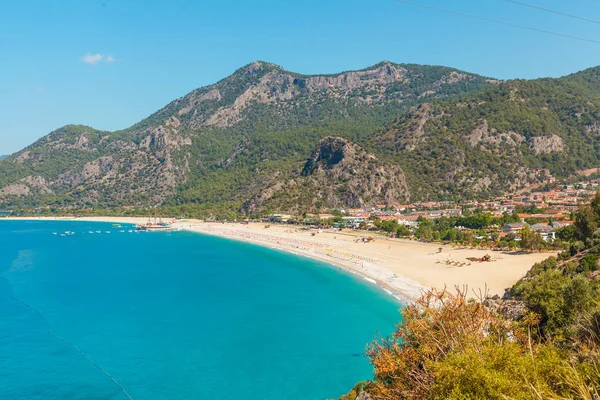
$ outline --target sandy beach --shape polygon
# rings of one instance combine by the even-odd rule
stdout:
[[[360,275],[365,279],[377,284],[404,302],[415,298],[425,289],[433,287],[440,289],[466,286],[471,294],[503,295],[504,291],[525,275],[532,265],[555,253],[511,254],[503,252],[463,248],[398,239],[392,239],[366,232],[326,230],[320,231],[303,231],[298,226],[257,223],[246,224],[234,223],[207,223],[197,220],[181,220],[173,224],[174,228],[248,242],[320,260]],[[27,219],[77,220],[84,221],[131,223],[145,223],[147,218],[110,217],[59,218],[22,218]],[[483,258],[487,253],[492,257],[492,262],[473,262],[466,258]],[[361,239],[372,236],[375,241],[365,242]]]

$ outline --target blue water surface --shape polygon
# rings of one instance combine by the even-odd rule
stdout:
[[[102,223],[30,221],[0,221],[0,399],[36,400],[101,399],[127,400],[182,399],[317,399],[334,398],[346,392],[358,381],[371,378],[372,370],[364,354],[365,346],[379,333],[389,335],[400,318],[397,302],[374,286],[353,275],[316,261],[248,244],[187,232],[129,233],[130,226],[118,227]],[[71,236],[59,236],[66,231],[76,232]]]

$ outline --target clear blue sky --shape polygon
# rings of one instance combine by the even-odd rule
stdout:
[[[294,2],[282,0],[194,0],[155,1],[151,0],[0,0],[0,154],[14,152],[60,126],[73,123],[109,130],[126,128],[195,88],[215,82],[253,60],[271,61],[298,73],[327,73],[363,68],[383,60],[396,62],[445,65],[498,78],[527,78],[563,75],[600,64],[600,45],[546,35],[420,8],[390,0],[306,0]],[[422,3],[600,41],[600,25],[576,20],[523,7],[504,0],[414,0]],[[600,20],[600,2],[596,0],[522,0],[528,3]]]

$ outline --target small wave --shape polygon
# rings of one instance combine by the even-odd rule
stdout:
[[[377,281],[376,281],[373,279],[367,277],[363,277],[364,280],[365,278],[365,280],[374,284],[377,285]]]

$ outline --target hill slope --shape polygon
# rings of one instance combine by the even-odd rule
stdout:
[[[302,212],[324,208],[398,204],[410,199],[442,199],[485,198],[543,180],[550,174],[561,177],[582,169],[600,167],[600,67],[561,78],[499,82],[448,68],[382,63],[366,69],[331,75],[306,76],[288,72],[273,64],[257,62],[247,65],[216,84],[193,91],[130,128],[117,132],[105,132],[82,126],[66,126],[0,162],[0,206],[109,207],[125,205],[162,206],[175,213],[278,211]],[[342,155],[338,162],[330,162],[325,153]]]
[[[245,203],[242,210],[247,214],[267,206],[271,211],[282,210],[298,213],[308,210],[320,209],[325,206],[341,208],[350,207],[354,208],[378,204],[395,204],[399,201],[408,202],[410,194],[403,171],[395,164],[383,162],[374,155],[367,152],[345,139],[337,137],[326,137],[319,142],[313,154],[305,164],[300,175],[278,180]]]
[[[105,132],[82,126],[65,126],[0,162],[0,202],[3,206],[108,207],[133,204],[142,206],[162,205],[200,210],[237,210],[243,203],[279,180],[302,175],[302,167],[321,139],[328,136],[340,136],[358,143],[365,143],[388,122],[413,106],[424,101],[435,102],[468,92],[479,92],[493,86],[495,81],[449,68],[413,65],[400,65],[384,62],[364,70],[330,75],[307,76],[288,72],[273,64],[255,61],[216,84],[196,90],[170,104],[136,125],[120,132]]]
[[[373,138],[373,147],[378,153],[383,154],[404,168],[414,195],[420,198],[448,198],[485,197],[506,192],[543,179],[548,174],[563,177],[582,169],[600,166],[600,69],[596,68],[559,79],[519,80],[503,83],[482,93],[463,97],[458,101],[421,105],[400,117],[382,133]]]

